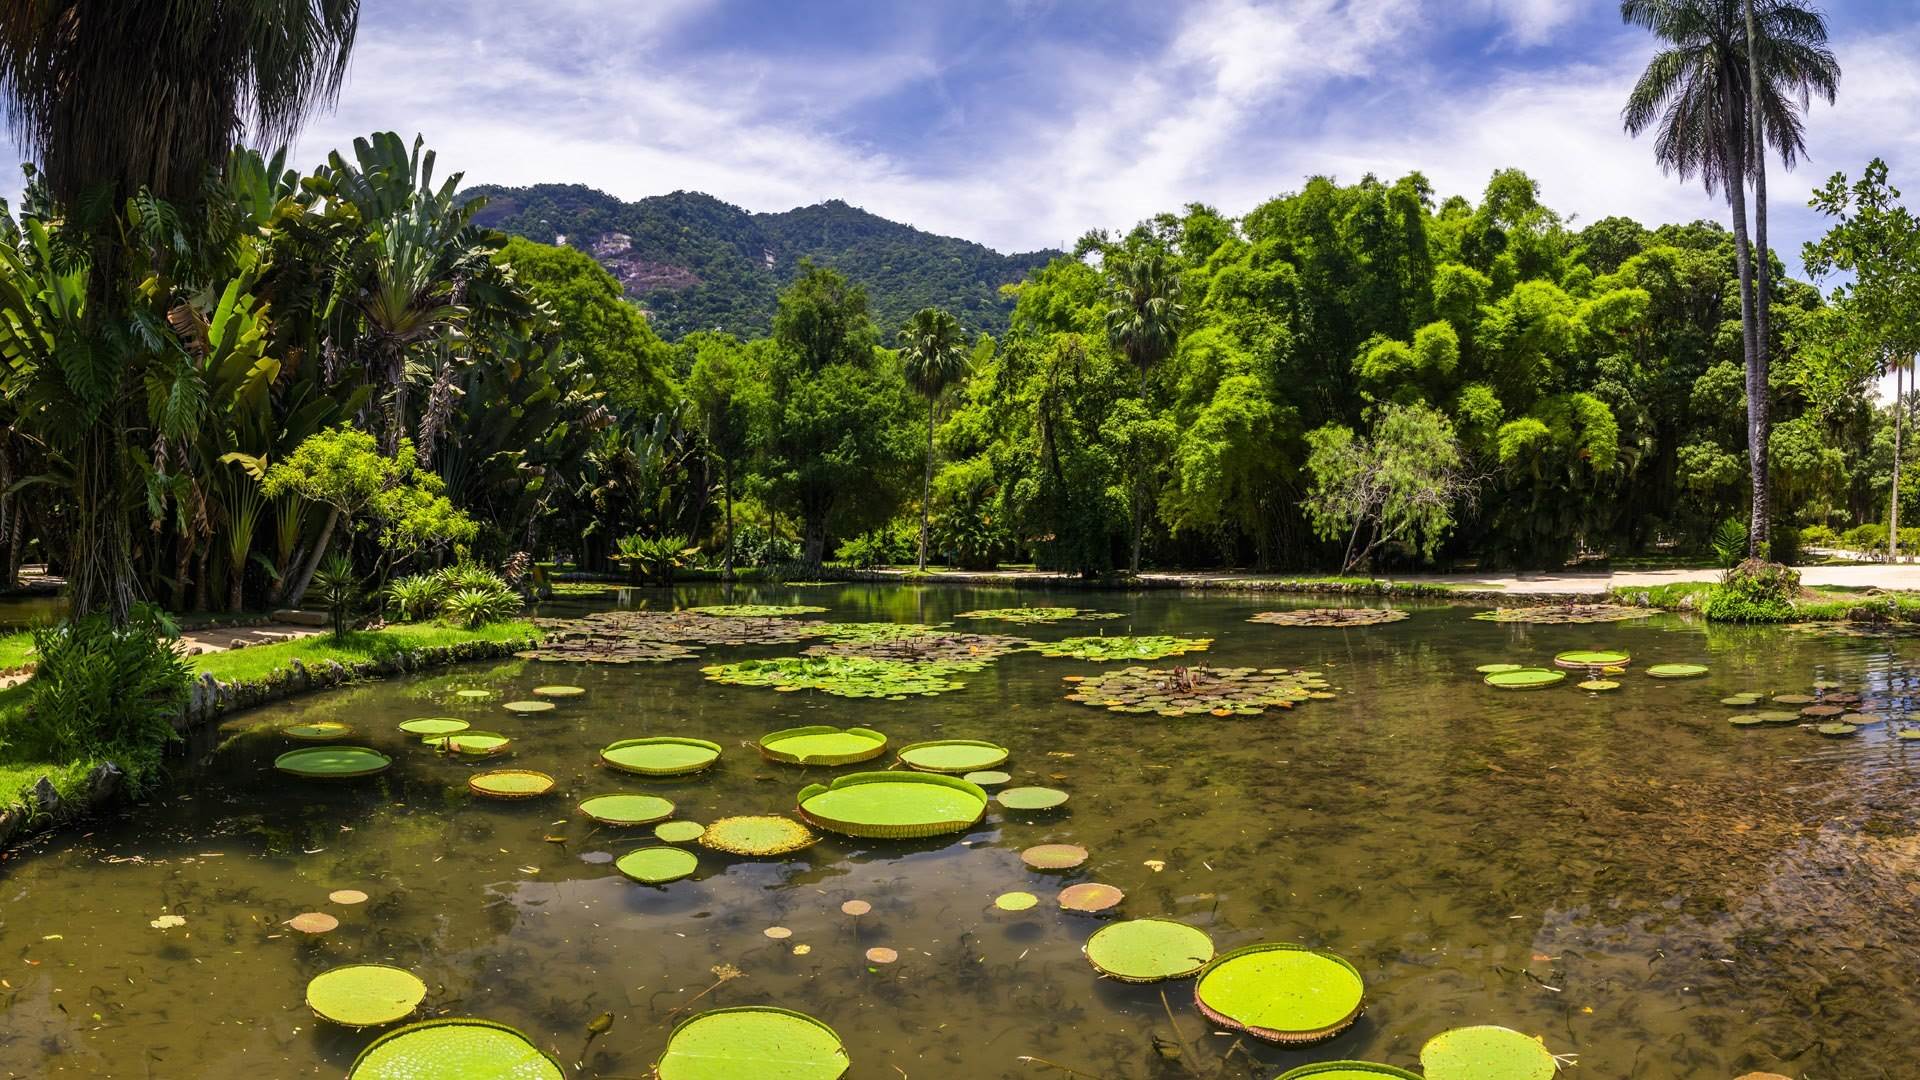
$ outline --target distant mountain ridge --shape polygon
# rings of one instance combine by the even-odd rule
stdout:
[[[481,186],[469,192],[489,199],[475,220],[483,225],[545,243],[564,243],[589,253],[625,285],[628,296],[645,308],[657,332],[672,340],[694,330],[721,328],[746,338],[770,332],[779,290],[793,279],[802,258],[837,269],[866,288],[875,321],[887,341],[912,312],[932,304],[953,312],[970,332],[1004,333],[1012,306],[998,291],[1062,253],[1052,250],[1006,255],[967,240],[935,235],[834,200],[779,213],[752,213],[704,193],[682,191],[626,202],[582,184],[544,184],[518,188]]]

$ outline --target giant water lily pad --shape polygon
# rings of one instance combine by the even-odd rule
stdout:
[[[532,692],[536,697],[559,698],[567,698],[585,695],[585,689],[579,686],[560,684],[536,686]]]
[[[731,685],[770,686],[782,691],[817,690],[848,698],[902,698],[908,696],[928,696],[962,688],[964,684],[950,677],[961,668],[939,663],[924,664],[859,657],[794,657],[707,666],[701,670],[709,680]]]
[[[1116,886],[1098,882],[1082,882],[1067,887],[1058,894],[1057,902],[1062,910],[1082,914],[1098,914],[1111,910],[1124,900],[1125,892]]]
[[[1521,668],[1516,670],[1497,672],[1485,676],[1483,681],[1490,687],[1512,690],[1533,690],[1547,688],[1558,684],[1566,678],[1564,671],[1541,668]]]
[[[1390,1080],[1423,1080],[1418,1074],[1386,1064],[1357,1061],[1332,1061],[1315,1063],[1298,1067],[1281,1075],[1277,1080],[1379,1080],[1384,1077]]]
[[[837,777],[829,784],[812,784],[801,790],[796,801],[802,818],[817,827],[852,836],[866,838],[918,838],[962,831],[976,824],[984,814],[988,797],[980,787],[944,774],[910,772],[863,772]]]
[[[383,772],[391,766],[392,758],[369,747],[328,745],[302,748],[279,755],[273,765],[279,771],[304,778],[317,779],[343,779],[367,776]]]
[[[1182,667],[1157,669],[1136,666],[1093,674],[1074,684],[1068,699],[1118,712],[1160,715],[1170,717],[1200,714],[1249,716],[1258,714],[1270,707],[1290,708],[1303,701],[1334,696],[1317,673],[1281,669]]]
[[[901,748],[897,755],[900,761],[911,768],[922,771],[960,774],[989,769],[1004,762],[1010,754],[1006,748],[987,741],[950,739],[919,742]]]
[[[412,1014],[424,999],[427,991],[424,982],[410,972],[392,966],[376,964],[353,964],[327,970],[309,981],[305,996],[307,1005],[319,1017],[344,1026],[359,1028],[378,1026],[399,1021]]]
[[[1056,808],[1068,801],[1068,793],[1057,789],[1035,786],[1003,788],[995,794],[994,799],[1004,807],[1011,810],[1034,811]]]
[[[758,744],[761,753],[768,759],[788,764],[837,766],[870,760],[884,753],[888,740],[883,733],[859,727],[842,729],[826,725],[811,725],[771,732],[761,737]]]
[[[1475,669],[1476,672],[1485,675],[1523,670],[1527,665],[1515,663],[1496,662],[1478,665]]]
[[[1144,918],[1113,923],[1097,931],[1087,942],[1083,951],[1092,966],[1103,975],[1127,982],[1145,983],[1185,977],[1201,970],[1214,956],[1214,948],[1210,937],[1202,930],[1170,919]]]
[[[1209,638],[1189,638],[1166,636],[1083,636],[1036,644],[1033,650],[1050,657],[1065,657],[1100,662],[1127,660],[1134,661],[1150,661],[1208,649],[1213,641]]]
[[[933,630],[923,627],[914,627],[915,632],[889,637],[864,634],[843,638],[837,629],[829,633],[836,640],[811,646],[801,651],[809,657],[850,657],[918,664],[937,664],[952,670],[980,670],[988,663],[1006,654],[1029,647],[1032,643],[1026,639],[1006,635],[978,634]]]
[[[1556,654],[1554,663],[1560,667],[1577,669],[1594,668],[1623,667],[1631,662],[1631,655],[1623,651],[1601,650],[1573,650]]]
[[[466,720],[447,717],[424,717],[405,720],[398,725],[400,730],[405,733],[423,737],[448,735],[468,730],[472,725]]]
[[[591,797],[578,804],[580,811],[590,819],[603,824],[618,826],[639,826],[665,820],[673,815],[675,807],[671,801],[654,795],[634,793],[616,793]]]
[[[1409,612],[1399,609],[1360,607],[1308,608],[1256,613],[1248,622],[1293,627],[1355,627],[1379,625],[1400,621],[1409,617]]]
[[[518,714],[531,714],[551,711],[557,707],[552,701],[530,700],[517,700],[504,703],[503,708],[508,711]]]
[[[828,1025],[803,1014],[764,1005],[713,1010],[699,1014],[678,1025],[669,1037],[665,1051],[654,1067],[657,1080],[837,1080],[847,1072],[851,1062],[839,1036]]]
[[[602,749],[600,756],[602,762],[615,769],[638,775],[660,777],[685,775],[701,771],[713,765],[722,753],[721,745],[710,741],[683,737],[657,736],[616,741]]]
[[[351,736],[354,732],[353,727],[345,722],[330,720],[322,720],[286,726],[280,729],[280,734],[290,739],[303,742],[331,742]]]
[[[1649,677],[1671,679],[1698,677],[1706,675],[1710,669],[1704,665],[1685,663],[1656,664],[1645,670]]]
[[[705,827],[697,822],[687,821],[667,821],[655,826],[653,831],[656,838],[669,843],[683,843],[698,840],[704,833]]]
[[[447,735],[427,737],[423,742],[442,752],[466,756],[493,756],[504,752],[511,746],[511,739],[499,733],[475,730],[468,730]]]
[[[447,1018],[427,1021],[400,1028],[374,1041],[355,1059],[347,1080],[566,1080],[562,1068],[520,1032],[504,1025],[473,1018]]]
[[[1618,690],[1621,685],[1618,681],[1606,679],[1589,679],[1576,684],[1577,688],[1591,692],[1608,692]]]
[[[1124,613],[1098,611],[1071,607],[1039,606],[976,610],[959,613],[954,617],[962,619],[989,620],[1031,624],[1051,623],[1071,620],[1092,621],[1122,618]]]
[[[1562,603],[1500,608],[1474,615],[1477,620],[1508,623],[1553,624],[1591,624],[1615,622],[1646,618],[1659,613],[1659,609],[1602,603],[1590,604]]]
[[[1037,870],[1061,870],[1074,868],[1084,863],[1089,856],[1087,849],[1077,845],[1056,843],[1036,845],[1022,851],[1021,858],[1026,865]]]
[[[1553,1080],[1558,1062],[1540,1041],[1508,1028],[1485,1025],[1452,1029],[1434,1037],[1421,1048],[1420,1059],[1426,1080]]]
[[[534,798],[551,791],[555,784],[554,778],[546,773],[521,769],[500,769],[475,774],[468,779],[469,789],[480,796],[503,800],[517,800]]]
[[[780,815],[748,815],[723,818],[713,822],[704,829],[698,839],[702,846],[725,853],[755,857],[767,857],[787,854],[804,849],[815,842],[816,836],[801,823]]]
[[[659,846],[636,849],[614,861],[616,869],[632,880],[645,884],[665,884],[687,877],[697,869],[698,861],[694,853],[678,847]]]
[[[1304,1044],[1329,1038],[1350,1026],[1360,1013],[1364,995],[1363,979],[1351,963],[1336,955],[1294,944],[1266,943],[1233,950],[1216,958],[1203,969],[1195,985],[1195,1000],[1202,1013],[1219,1025],[1277,1043]]]
[[[699,606],[685,609],[696,614],[728,618],[757,618],[780,617],[826,612],[826,607],[806,605],[733,604]]]

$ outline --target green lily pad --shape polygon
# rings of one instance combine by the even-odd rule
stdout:
[[[849,698],[898,698],[912,695],[925,696],[961,689],[965,684],[951,677],[969,668],[965,665],[885,660],[854,656],[823,657],[793,657],[710,665],[701,669],[709,680],[730,685],[769,686],[781,691],[816,690]]]
[[[826,607],[807,605],[726,604],[700,606],[684,609],[696,614],[727,618],[752,618],[781,617],[826,612]]]
[[[1213,958],[1214,948],[1210,937],[1202,930],[1170,919],[1144,918],[1113,923],[1097,931],[1087,942],[1083,951],[1092,966],[1103,975],[1127,982],[1146,983],[1184,977],[1198,972]]]
[[[367,747],[330,745],[297,749],[280,755],[275,759],[274,766],[279,771],[304,778],[317,779],[343,779],[367,776],[383,772],[391,766],[393,759],[378,751]]]
[[[536,697],[559,698],[568,698],[582,695],[586,692],[584,688],[578,686],[554,684],[535,687],[532,692]]]
[[[1803,705],[1815,703],[1819,700],[1816,696],[1808,694],[1788,693],[1776,695],[1771,699],[1773,703],[1785,705]]]
[[[446,1018],[426,1021],[397,1029],[372,1042],[354,1061],[347,1080],[566,1080],[562,1067],[517,1030],[491,1021],[469,1018]]]
[[[1763,710],[1750,715],[1756,719],[1767,724],[1785,724],[1798,722],[1799,717],[1797,713],[1784,710]]]
[[[1486,1025],[1449,1030],[1429,1040],[1419,1054],[1426,1080],[1553,1080],[1558,1062],[1540,1041],[1508,1028]]]
[[[994,799],[1004,807],[1011,810],[1032,811],[1051,809],[1063,805],[1070,798],[1067,792],[1052,788],[1036,786],[1024,786],[1002,789],[995,794]]]
[[[425,717],[410,719],[402,722],[397,726],[404,733],[420,736],[444,736],[468,730],[472,726],[468,721],[447,717]]]
[[[988,769],[1004,762],[1010,754],[1006,748],[990,742],[974,740],[935,740],[911,744],[898,750],[898,759],[915,770],[945,773],[965,773]]]
[[[673,814],[675,807],[671,801],[654,795],[634,793],[616,793],[591,797],[581,802],[578,808],[587,817],[602,824],[617,826],[638,826],[663,821]]]
[[[1331,1061],[1300,1066],[1281,1075],[1277,1080],[1379,1080],[1384,1077],[1390,1080],[1423,1080],[1418,1074],[1386,1064],[1356,1061]]]
[[[511,744],[511,739],[499,733],[474,730],[468,730],[442,736],[433,736],[423,739],[424,743],[446,753],[468,756],[491,756],[505,752]]]
[[[502,707],[508,711],[520,714],[530,714],[550,711],[557,707],[550,701],[519,700],[505,703]]]
[[[1603,679],[1589,679],[1576,684],[1577,688],[1583,690],[1591,692],[1607,692],[1619,689],[1621,685],[1618,681]]]
[[[1595,604],[1561,603],[1502,608],[1476,614],[1473,618],[1484,621],[1557,625],[1606,623],[1646,618],[1659,613],[1660,609],[1601,603]]]
[[[1380,625],[1405,620],[1410,614],[1403,610],[1386,608],[1347,607],[1343,608],[1310,608],[1256,613],[1248,622],[1295,627],[1356,627]]]
[[[384,1025],[401,1020],[412,1014],[424,999],[427,991],[424,982],[410,972],[392,966],[376,964],[353,964],[330,969],[313,978],[307,985],[305,998],[309,1008],[321,1018],[347,1027],[362,1028]]]
[[[491,690],[475,688],[467,688],[454,691],[456,697],[471,700],[487,700],[495,696],[495,692]]]
[[[1604,650],[1573,650],[1556,654],[1554,659],[1557,666],[1568,668],[1590,668],[1624,666],[1630,663],[1631,657],[1627,652]]]
[[[980,821],[987,805],[987,794],[977,786],[943,774],[908,772],[862,772],[836,777],[829,785],[814,784],[802,789],[796,800],[801,817],[814,826],[846,835],[865,838],[917,838],[964,831]]]
[[[1739,694],[1720,699],[1720,703],[1732,707],[1750,707],[1756,705],[1763,699],[1758,695]]]
[[[1352,1024],[1361,1010],[1365,983],[1351,963],[1336,955],[1294,944],[1264,943],[1233,950],[1216,958],[1202,970],[1195,984],[1195,1000],[1201,1011],[1216,1024],[1275,1043],[1306,1044],[1332,1037]]]
[[[764,1006],[717,1009],[699,1014],[678,1025],[669,1037],[665,1051],[655,1066],[656,1080],[839,1080],[851,1065],[841,1038],[827,1025],[805,1014]]]
[[[962,778],[967,781],[983,788],[994,787],[1010,782],[1012,778],[1009,773],[998,770],[983,770],[966,773]]]
[[[1566,678],[1564,671],[1542,668],[1521,668],[1513,671],[1498,672],[1485,676],[1483,681],[1488,685],[1496,688],[1514,690],[1533,690],[1544,689],[1558,684]]]
[[[721,756],[722,748],[716,743],[705,740],[668,736],[659,736],[619,740],[602,749],[599,757],[603,763],[617,770],[638,775],[658,777],[686,775],[707,769]]]
[[[1767,722],[1761,714],[1740,714],[1728,717],[1728,722],[1736,726],[1764,726]]]
[[[1020,891],[1013,891],[1000,894],[995,898],[994,906],[1001,911],[1018,912],[1029,910],[1038,905],[1039,898],[1030,892]]]
[[[756,857],[768,857],[787,854],[804,849],[816,841],[816,836],[801,823],[780,815],[750,815],[722,818],[705,827],[698,839],[702,846],[725,853]]]
[[[698,859],[693,853],[683,848],[667,846],[638,848],[617,859],[614,866],[623,874],[633,880],[645,884],[665,884],[687,877],[697,869]]]
[[[330,742],[350,736],[354,731],[352,726],[341,721],[325,720],[291,725],[280,729],[280,734],[293,740],[305,742]]]
[[[1895,737],[1902,740],[1920,740],[1920,728],[1908,727],[1898,729],[1894,733]]]
[[[959,613],[954,618],[1003,621],[1019,623],[1040,624],[1072,620],[1087,621],[1123,618],[1123,613],[1096,611],[1072,607],[1041,606],[975,610]]]
[[[868,761],[884,753],[888,742],[886,735],[873,730],[859,727],[843,729],[825,725],[813,725],[775,731],[762,736],[758,743],[761,754],[771,760],[788,764],[834,766]]]
[[[1646,669],[1646,674],[1651,677],[1672,679],[1705,676],[1710,669],[1704,665],[1685,663],[1670,663],[1654,665]]]
[[[1333,696],[1327,683],[1316,673],[1283,669],[1194,667],[1156,668],[1134,666],[1074,679],[1066,699],[1118,712],[1155,714],[1171,717],[1207,714],[1220,717],[1257,715],[1269,708],[1289,708],[1310,700],[1324,700]]]
[[[1851,736],[1857,733],[1859,729],[1858,725],[1841,722],[1829,722],[1819,724],[1815,729],[1819,735],[1830,737],[1844,737]]]
[[[1524,669],[1525,665],[1514,663],[1488,663],[1477,666],[1475,672],[1487,675],[1519,671]]]
[[[551,791],[555,784],[554,778],[546,773],[521,769],[500,769],[475,774],[468,779],[469,789],[480,796],[504,800],[516,800],[534,798]]]
[[[667,821],[656,825],[653,831],[656,838],[669,843],[683,843],[698,840],[705,831],[705,826],[696,822],[680,820],[682,821]]]
[[[1098,662],[1127,661],[1150,661],[1208,649],[1213,641],[1209,638],[1190,638],[1165,636],[1082,636],[1035,644],[1033,650],[1045,656],[1071,658]]]

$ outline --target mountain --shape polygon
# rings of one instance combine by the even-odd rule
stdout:
[[[720,328],[748,338],[769,333],[779,291],[795,277],[801,259],[836,268],[866,289],[876,323],[887,341],[913,311],[932,304],[953,312],[970,331],[1005,332],[1012,305],[998,291],[1062,253],[1051,249],[1007,256],[977,243],[931,234],[834,200],[785,212],[754,214],[705,194],[684,191],[627,202],[582,185],[546,184],[520,188],[482,186],[470,190],[489,199],[476,218],[477,223],[545,243],[566,243],[589,253],[621,281],[661,335],[672,340],[694,330]]]

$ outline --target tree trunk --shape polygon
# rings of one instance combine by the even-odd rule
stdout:
[[[330,509],[321,533],[301,570],[282,595],[282,604],[288,607],[298,607],[309,585],[329,547],[331,537],[339,518],[339,510]]]
[[[1750,103],[1749,139],[1751,144],[1755,202],[1754,262],[1753,375],[1758,397],[1750,399],[1751,424],[1757,436],[1756,449],[1750,449],[1756,480],[1755,508],[1750,531],[1750,551],[1770,559],[1770,491],[1768,487],[1768,456],[1771,426],[1770,405],[1770,280],[1771,258],[1768,240],[1766,168],[1767,149],[1763,116],[1758,89],[1761,85],[1757,50],[1750,46],[1755,38],[1753,0],[1746,0],[1745,7]]]
[[[1902,387],[1903,364],[1895,363],[1896,385],[1894,420],[1894,446],[1888,551],[1889,562],[1896,562],[1898,557],[1899,496],[1901,465],[1903,416]]]
[[[1748,232],[1744,176],[1746,142],[1740,130],[1728,130],[1723,145],[1725,183],[1733,221],[1737,273],[1739,279],[1747,403],[1750,477],[1752,490],[1748,553],[1751,557],[1765,558],[1769,508],[1766,446],[1764,436],[1766,385],[1760,378],[1759,358],[1756,351],[1755,312],[1751,250]],[[1724,92],[1728,115],[1740,115],[1730,87]]]
[[[734,578],[734,528],[733,505],[732,464],[730,459],[723,462],[723,478],[725,503],[726,539],[723,562],[723,579],[730,581]]]
[[[922,572],[926,571],[929,536],[929,509],[930,487],[934,448],[935,418],[935,401],[929,398],[929,407],[927,431],[926,456],[923,473],[923,490],[920,511],[920,522],[917,569]]]
[[[822,512],[808,512],[803,515],[803,558],[809,566],[816,567],[823,566],[827,527],[827,513]]]
[[[115,626],[126,626],[134,600],[134,572],[130,556],[131,544],[126,521],[122,475],[125,471],[118,445],[122,419],[117,410],[99,418],[82,439],[76,458],[74,526],[68,569],[70,612],[75,618],[103,610]]]

